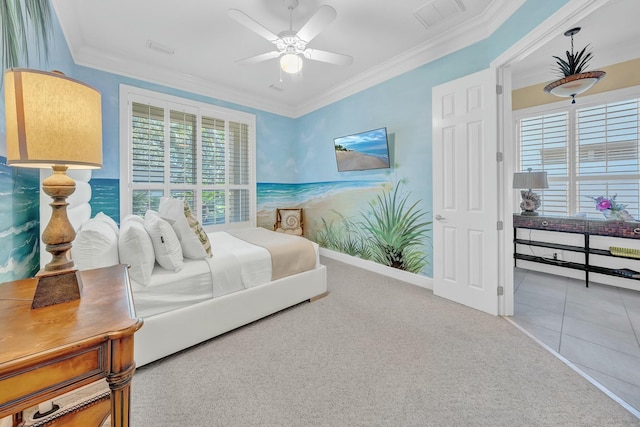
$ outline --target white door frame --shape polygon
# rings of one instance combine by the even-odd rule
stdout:
[[[513,245],[513,231],[512,208],[514,204],[514,192],[511,187],[512,177],[515,170],[516,155],[512,113],[511,93],[512,91],[511,66],[525,58],[529,54],[578,22],[608,2],[610,0],[570,0],[567,4],[516,43],[490,64],[496,68],[498,84],[502,86],[504,95],[498,98],[498,112],[497,116],[498,136],[498,150],[503,153],[504,163],[499,169],[498,185],[499,189],[499,196],[498,219],[504,222],[504,232],[499,236],[498,245],[499,269],[499,283],[504,285],[504,293],[499,298],[499,314],[505,316],[512,316],[514,312]]]

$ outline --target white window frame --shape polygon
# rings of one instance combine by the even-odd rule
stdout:
[[[577,109],[619,102],[634,98],[640,98],[640,85],[624,88],[576,98],[576,103],[571,105],[571,98],[565,98],[561,101],[513,111],[513,139],[515,146],[513,163],[518,172],[520,167],[521,147],[519,134],[520,128],[519,123],[521,119],[539,115],[569,112],[568,119],[568,155],[571,160],[568,165],[568,209],[567,216],[576,215],[579,204],[576,192],[576,178],[575,163],[577,144],[575,144],[576,118],[575,113]],[[520,212],[519,204],[521,200],[518,189],[518,195],[514,199],[513,212]],[[553,177],[549,176],[549,181],[553,181]],[[637,175],[640,176],[640,169]]]
[[[132,176],[132,145],[131,131],[132,127],[131,108],[131,102],[146,103],[163,108],[167,111],[176,110],[197,114],[199,124],[201,115],[223,119],[226,123],[232,121],[248,124],[249,151],[249,182],[247,186],[249,193],[249,220],[241,222],[229,222],[230,217],[227,211],[224,224],[204,225],[202,219],[202,197],[196,197],[196,206],[191,206],[192,210],[206,231],[217,231],[236,228],[256,227],[257,186],[256,181],[256,115],[193,100],[122,84],[119,91],[120,151],[120,180],[119,184],[120,204],[120,220],[132,212],[132,201],[134,186]],[[166,197],[172,185],[169,180],[170,168],[166,166],[164,184],[145,184],[146,188],[163,190]],[[197,183],[190,187],[200,195],[202,190],[201,150],[198,146],[197,159]],[[235,189],[238,186],[230,185],[228,178],[222,187],[226,190]],[[198,124],[197,135],[198,145],[201,145],[201,126]],[[225,191],[226,199],[226,206],[229,207],[229,191]],[[185,184],[173,184],[180,189],[185,189]],[[225,160],[228,166],[229,157],[227,152]],[[168,159],[168,144],[165,155]],[[226,144],[227,150],[230,145]]]

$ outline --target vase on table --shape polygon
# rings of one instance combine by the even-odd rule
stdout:
[[[602,211],[603,214],[606,220],[623,221],[634,221],[634,218],[629,214],[627,210],[614,210],[608,209]]]

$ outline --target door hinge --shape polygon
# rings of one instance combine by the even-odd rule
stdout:
[[[497,289],[497,294],[498,296],[502,296],[504,293],[504,287],[502,286],[498,286]]]
[[[496,161],[498,162],[502,162],[504,157],[502,152],[497,152],[496,155]]]
[[[497,221],[497,229],[498,231],[502,231],[504,227],[504,225],[503,221]]]
[[[502,95],[503,91],[503,86],[501,85],[496,85],[496,91],[497,95]]]

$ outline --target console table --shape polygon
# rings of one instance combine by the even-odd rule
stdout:
[[[0,284],[0,418],[13,414],[15,425],[21,421],[21,412],[27,408],[106,377],[111,393],[111,404],[101,416],[103,420],[111,413],[111,426],[129,426],[130,385],[135,369],[133,356],[134,334],[144,323],[135,314],[127,266],[118,265],[110,267],[81,272],[83,286],[81,299],[37,309],[30,308],[36,285],[36,279],[26,279]],[[74,425],[90,425],[79,411],[73,418]]]
[[[632,270],[609,268],[590,264],[589,254],[622,258],[632,258],[612,254],[609,250],[590,248],[590,236],[604,236],[625,239],[640,239],[640,222],[636,222],[593,220],[569,217],[526,216],[514,213],[513,217],[514,235],[514,263],[518,259],[584,271],[586,286],[588,287],[590,272],[631,279],[640,280],[640,271],[635,278]],[[517,238],[517,232],[519,228],[578,234],[583,236],[583,245],[567,245],[536,240],[522,239]],[[570,251],[584,254],[584,263],[560,261],[527,254],[517,253],[517,244]]]

